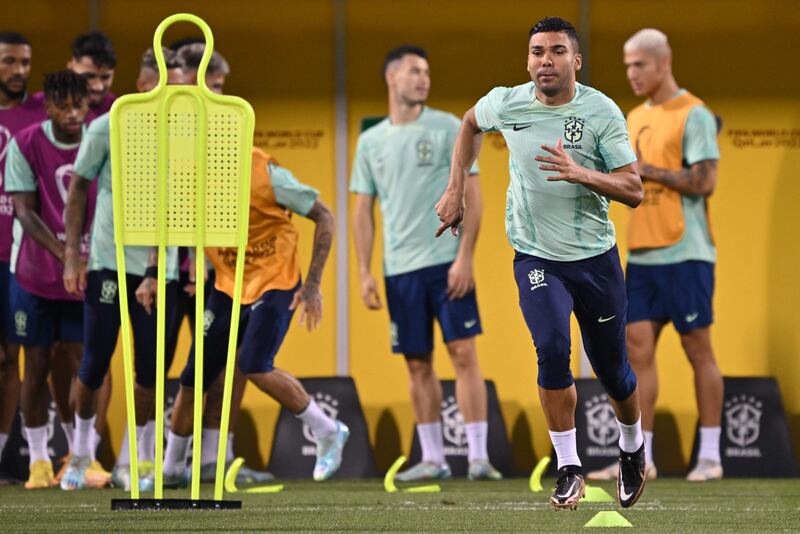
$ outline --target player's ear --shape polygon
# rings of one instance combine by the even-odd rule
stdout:
[[[582,55],[578,52],[575,56],[574,60],[575,70],[576,72],[581,70],[582,64]]]

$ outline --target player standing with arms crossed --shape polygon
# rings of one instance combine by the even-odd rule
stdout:
[[[632,36],[624,45],[624,60],[629,81],[635,94],[648,100],[631,111],[627,118],[631,140],[637,152],[640,174],[644,181],[645,197],[642,206],[631,212],[628,243],[630,249],[626,279],[629,302],[627,335],[630,360],[639,378],[649,477],[655,478],[657,473],[652,452],[655,405],[658,393],[658,380],[655,356],[657,342],[664,325],[671,321],[679,334],[682,346],[694,372],[694,384],[700,424],[700,444],[697,464],[687,477],[691,481],[705,481],[723,478],[720,454],[721,420],[724,386],[711,343],[710,327],[713,321],[712,306],[716,252],[709,222],[708,201],[716,186],[719,155],[716,119],[700,99],[678,86],[672,72],[672,54],[666,35],[656,29],[643,29]],[[601,470],[592,478],[609,478],[609,470]]]

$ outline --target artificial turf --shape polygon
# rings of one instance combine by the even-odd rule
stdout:
[[[524,478],[494,482],[443,481],[441,493],[417,494],[400,492],[387,494],[379,480],[315,483],[308,481],[287,481],[283,492],[275,494],[227,494],[225,498],[238,498],[244,502],[240,511],[162,511],[111,512],[109,500],[128,496],[120,490],[93,490],[66,492],[57,489],[28,491],[19,486],[0,487],[0,532],[54,532],[185,531],[194,532],[235,531],[305,532],[324,531],[353,532],[576,532],[599,511],[616,510],[631,522],[635,530],[653,532],[800,532],[800,479],[767,480],[732,479],[708,483],[689,483],[680,479],[662,479],[649,483],[642,498],[632,509],[622,510],[614,503],[582,503],[577,511],[552,511],[547,503],[549,492],[531,493]],[[189,491],[165,491],[165,497],[186,498]],[[211,498],[212,486],[204,484],[202,497]],[[613,495],[614,483],[600,483],[601,487]],[[552,487],[553,479],[543,481],[546,488]]]

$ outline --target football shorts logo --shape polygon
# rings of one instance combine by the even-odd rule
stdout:
[[[576,143],[582,139],[583,131],[585,120],[574,116],[565,119],[564,134],[564,138],[570,143]]]
[[[431,165],[433,158],[433,143],[429,140],[423,139],[418,142],[416,146],[418,161],[418,165],[423,166]]]
[[[104,280],[101,287],[101,292],[99,300],[102,303],[109,304],[113,304],[117,294],[118,288],[117,282],[113,280]]]
[[[338,405],[339,404],[338,400],[328,394],[320,392],[314,393],[314,398],[321,411],[334,420],[336,420],[339,412]],[[306,440],[315,444],[317,441],[307,424],[304,423],[302,429],[303,436]]]
[[[619,428],[616,422],[616,416],[606,394],[594,396],[590,400],[585,403],[585,412],[587,423],[587,436],[590,441],[602,447],[608,447],[616,443],[619,438]]]
[[[528,277],[531,284],[531,290],[534,290],[540,287],[546,287],[548,283],[544,282],[545,278],[545,271],[542,269],[533,269],[528,273]]]
[[[16,333],[19,336],[25,337],[27,334],[27,313],[23,311],[17,311],[14,315],[14,321],[15,325]]]
[[[460,448],[467,447],[467,439],[464,424],[464,420],[454,396],[450,396],[445,400],[443,400],[441,414],[443,426],[443,435],[445,442],[445,446],[449,445]]]
[[[728,400],[725,404],[726,436],[730,441],[738,446],[743,448],[753,444],[758,440],[760,433],[762,410],[762,402],[751,396],[741,395]]]
[[[203,316],[203,331],[204,335],[207,335],[208,331],[213,323],[215,319],[215,314],[210,310],[205,310]]]

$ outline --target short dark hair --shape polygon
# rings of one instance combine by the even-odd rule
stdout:
[[[580,51],[580,44],[578,35],[576,29],[570,22],[558,17],[552,17],[548,16],[536,23],[529,31],[529,40],[534,34],[552,32],[565,33],[568,37],[575,47],[576,51]]]
[[[113,69],[116,65],[116,55],[112,44],[108,37],[103,33],[98,31],[90,31],[79,35],[72,41],[72,55],[74,59],[78,59],[88,56],[99,67],[105,67]]]
[[[0,32],[0,43],[4,44],[17,45],[26,45],[30,46],[30,43],[26,37],[21,34],[17,32],[11,31],[7,31],[3,32]]]
[[[412,55],[420,57],[427,60],[428,58],[426,51],[421,47],[413,45],[401,45],[389,51],[385,57],[383,68],[383,72],[385,75],[390,63],[401,59],[407,55]]]
[[[205,43],[192,43],[183,46],[177,50],[177,55],[183,63],[186,69],[195,71],[199,69],[200,63],[205,50]],[[213,51],[206,70],[206,75],[225,74],[229,74],[230,70],[229,64],[221,54],[216,51]]]
[[[68,97],[72,97],[73,102],[82,99],[88,98],[89,93],[86,80],[80,75],[70,70],[61,70],[45,74],[43,82],[43,92],[47,101],[64,102]]]
[[[174,51],[177,51],[181,48],[186,45],[199,43],[204,45],[205,41],[204,37],[198,36],[188,36],[172,42],[169,44],[168,48]]]
[[[183,68],[183,63],[178,56],[175,51],[162,46],[166,69],[172,69]],[[142,56],[140,64],[140,68],[147,68],[152,70],[158,72],[158,67],[156,57],[153,48],[149,48]]]

